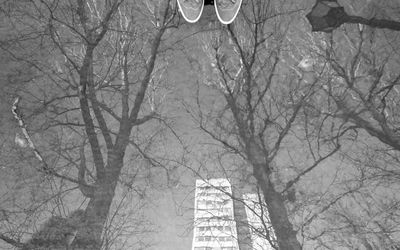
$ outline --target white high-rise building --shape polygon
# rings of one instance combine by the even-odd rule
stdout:
[[[206,182],[202,180],[196,180],[194,219],[195,220],[193,241],[192,246],[192,250],[239,250],[237,238],[236,223],[234,217],[234,212],[232,196],[232,189],[228,179],[211,179]]]
[[[269,221],[268,211],[264,205],[263,198],[255,194],[245,194],[240,201],[232,199],[232,187],[228,180],[222,179],[211,179],[206,181],[200,180],[196,180],[194,219],[194,233],[192,246],[192,250],[273,250],[265,235],[269,232],[274,239],[272,228]]]

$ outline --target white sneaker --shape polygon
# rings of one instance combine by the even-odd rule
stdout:
[[[220,22],[224,24],[229,24],[233,22],[237,15],[240,9],[242,2],[242,0],[214,0],[215,3],[214,3],[217,16]]]
[[[204,0],[177,0],[180,11],[181,12],[183,17],[186,21],[190,23],[194,23],[198,21],[200,18],[203,11],[204,5]]]

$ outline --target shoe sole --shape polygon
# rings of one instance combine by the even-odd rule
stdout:
[[[217,3],[218,3],[219,0],[214,0],[215,10],[218,18],[220,22],[227,25],[233,22],[239,12],[240,8],[241,8],[242,0],[237,0],[237,1],[233,6],[233,7],[225,9],[219,8]]]
[[[197,8],[187,7],[182,3],[180,2],[184,0],[177,0],[178,6],[183,17],[186,21],[190,23],[194,23],[198,21],[200,18],[202,14],[204,6],[204,0],[202,0],[202,2],[200,6],[200,9]]]

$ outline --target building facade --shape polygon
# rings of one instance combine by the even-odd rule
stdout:
[[[232,188],[230,182],[226,179],[196,180],[194,216],[194,226],[192,250],[268,250],[273,249],[267,240],[262,236],[266,235],[265,230],[271,230],[268,215],[265,206],[262,206],[258,195],[254,194],[249,194],[243,195],[243,199],[237,200],[232,199],[233,195]]]
[[[230,184],[227,179],[211,179],[206,182],[202,180],[197,180],[196,183],[195,199],[194,218],[194,233],[192,246],[192,250],[239,250],[237,238],[236,223],[234,219],[234,215],[232,195],[232,189]]]

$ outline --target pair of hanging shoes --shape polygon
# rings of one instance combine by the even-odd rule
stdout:
[[[215,11],[220,22],[224,24],[229,24],[233,22],[237,15],[239,11],[241,6],[242,0],[214,0]],[[177,0],[180,11],[185,20],[190,23],[194,23],[199,20],[203,11],[205,3],[205,0]],[[211,0],[207,2],[212,2]]]

